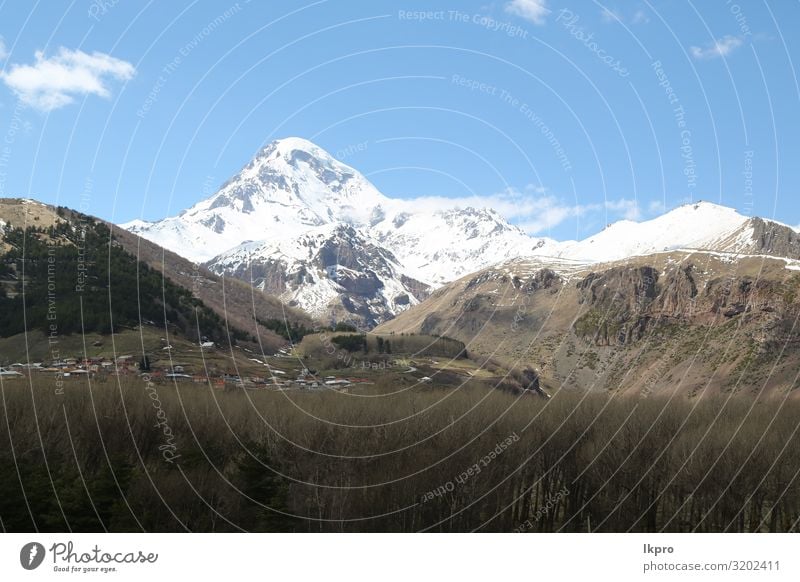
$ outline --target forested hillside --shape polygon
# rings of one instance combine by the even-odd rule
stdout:
[[[66,334],[86,332],[108,333],[124,327],[146,324],[171,327],[193,340],[205,337],[220,342],[228,340],[221,318],[188,290],[175,284],[133,256],[116,243],[107,225],[84,216],[79,223],[63,220],[49,227],[32,226],[7,228],[3,235],[6,250],[0,258],[0,336],[7,337],[26,331],[39,330],[48,334]]]

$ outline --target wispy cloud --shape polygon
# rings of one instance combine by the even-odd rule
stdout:
[[[71,104],[78,96],[95,95],[108,98],[111,94],[107,84],[111,80],[126,81],[133,77],[135,70],[132,64],[99,52],[88,54],[80,50],[72,50],[61,47],[54,56],[46,58],[41,50],[36,52],[34,64],[12,64],[8,71],[0,74],[0,79],[25,103],[36,109],[47,112]]]
[[[510,188],[502,192],[484,196],[479,195],[454,198],[431,196],[396,201],[412,212],[424,211],[432,212],[456,208],[490,208],[496,211],[507,220],[530,234],[540,234],[558,226],[569,219],[596,214],[604,219],[606,212],[610,220],[626,219],[637,220],[643,215],[636,200],[624,199],[611,200],[604,203],[571,204],[539,187],[529,186],[523,189]]]
[[[506,11],[539,25],[544,24],[547,15],[551,12],[547,7],[547,0],[512,0],[505,5]]]
[[[730,35],[727,35],[702,47],[694,46],[690,46],[690,52],[695,59],[709,59],[723,57],[728,55],[743,44],[742,38]]]
[[[539,201],[541,206],[539,210],[517,220],[509,219],[529,234],[541,234],[559,225],[569,219],[594,217],[592,222],[605,221],[614,222],[621,219],[630,220],[640,220],[641,212],[637,201],[629,199],[610,200],[603,203],[581,204],[569,205],[554,197],[545,197]]]
[[[650,19],[645,10],[641,8],[638,9],[628,18],[626,14],[621,10],[615,9],[608,7],[603,7],[600,12],[600,17],[602,22],[608,24],[619,22],[619,23],[636,25],[650,23]]]
[[[667,210],[666,203],[662,200],[652,200],[648,205],[648,214],[663,214]]]
[[[612,215],[616,215],[626,220],[639,221],[642,217],[642,212],[637,200],[622,198],[617,200],[606,201],[603,206],[606,210],[611,211]]]
[[[3,37],[0,36],[0,61],[5,60],[8,55],[7,49]]]

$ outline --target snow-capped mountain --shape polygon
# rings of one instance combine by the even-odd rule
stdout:
[[[392,316],[425,297],[430,289],[504,259],[531,253],[545,241],[532,238],[490,209],[452,208],[428,210],[416,208],[413,202],[385,197],[365,177],[309,141],[298,138],[287,138],[270,143],[242,170],[222,186],[216,194],[176,216],[155,222],[133,221],[122,227],[195,261],[207,263],[215,271],[253,280],[261,287],[318,315],[339,306],[370,324]],[[349,254],[360,259],[354,264],[337,263],[349,272],[329,272],[330,262],[314,253],[319,249],[347,247]],[[373,281],[365,286],[345,287],[356,281]],[[281,268],[294,275],[278,276]]]
[[[494,263],[520,256],[527,256],[546,244],[546,240],[530,237],[517,227],[511,225],[493,209],[460,208],[439,210],[429,213],[410,211],[404,201],[393,201],[392,212],[370,229],[374,237],[397,256],[409,274],[436,287]]]
[[[543,243],[543,239],[533,239],[491,209],[453,208],[427,212],[415,208],[413,202],[385,197],[359,172],[335,159],[315,144],[299,138],[285,138],[271,143],[260,151],[252,161],[221,187],[216,194],[174,217],[151,223],[138,220],[121,226],[196,261],[207,261],[248,241],[279,241],[325,224],[349,224],[363,229],[394,254],[409,274],[430,284],[439,285],[503,259],[531,252]]]
[[[195,261],[206,261],[246,241],[279,240],[322,225],[340,223],[369,224],[374,209],[390,202],[370,182],[355,170],[339,162],[313,143],[299,138],[289,138],[272,142],[265,147],[235,176],[226,182],[216,194],[173,217],[155,222],[134,221],[121,226]]]
[[[290,305],[299,307],[316,317],[323,317],[334,311],[340,321],[346,319],[355,324],[371,327],[390,319],[427,296],[428,286],[405,275],[395,256],[363,232],[351,225],[328,224],[286,239],[254,243],[245,243],[213,259],[207,266],[214,272],[232,275],[250,282],[259,289],[279,297]]]
[[[708,202],[698,202],[683,205],[651,220],[640,222],[625,220],[611,224],[602,231],[581,241],[571,241],[547,244],[536,250],[534,254],[572,260],[581,263],[610,262],[660,252],[682,249],[701,250],[744,255],[763,254],[795,258],[800,258],[800,237],[794,229],[773,221],[743,216],[731,208]]]
[[[318,316],[334,311],[347,314],[368,327],[386,320],[424,299],[431,290],[486,267],[524,256],[557,265],[601,263],[676,249],[697,249],[736,254],[768,254],[800,259],[800,236],[793,228],[773,222],[744,216],[729,208],[706,202],[685,205],[645,222],[619,221],[585,240],[560,242],[531,237],[489,208],[426,207],[413,201],[385,197],[364,176],[305,139],[289,138],[272,142],[215,194],[173,217],[155,222],[132,221],[122,227],[195,261],[205,263],[215,272],[239,277]]]

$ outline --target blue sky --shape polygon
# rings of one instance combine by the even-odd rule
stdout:
[[[793,2],[618,2],[517,0],[440,2],[403,1],[157,2],[114,0],[15,3],[0,0],[0,196],[31,197],[80,209],[115,222],[170,216],[211,194],[271,139],[295,135],[310,139],[368,176],[387,196],[408,198],[433,196],[494,206],[529,232],[564,239],[585,236],[620,218],[643,219],[690,200],[709,200],[794,225],[800,224],[799,93],[794,63],[800,63],[795,25],[800,21],[800,5]]]

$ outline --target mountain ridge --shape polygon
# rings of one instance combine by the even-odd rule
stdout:
[[[741,255],[762,254],[800,258],[800,235],[791,227],[769,220],[744,216],[730,208],[709,202],[688,203],[647,221],[619,221],[580,241],[558,241],[530,236],[491,208],[453,207],[418,208],[414,200],[387,198],[357,170],[341,162],[312,142],[301,138],[286,138],[266,144],[242,170],[225,182],[216,193],[175,216],[156,222],[134,221],[121,226],[217,272],[252,281],[293,305],[305,308],[318,317],[328,312],[341,314],[356,325],[371,326],[384,322],[423,300],[429,292],[469,274],[518,258],[535,258],[558,265],[567,262],[587,265],[682,249],[700,249]],[[347,273],[344,282],[373,281],[349,290],[335,281],[340,263],[335,257],[322,258],[307,246],[313,238],[315,248],[343,248],[350,257],[359,256],[354,272]],[[408,302],[394,300],[408,294]],[[351,229],[348,237],[340,227]],[[302,257],[294,250],[306,250]]]
[[[415,208],[413,202],[385,197],[362,174],[335,159],[318,146],[300,138],[287,138],[270,143],[213,195],[172,217],[156,222],[133,221],[120,226],[220,273],[251,280],[255,271],[257,282],[292,304],[304,306],[317,316],[336,310],[356,325],[372,326],[391,317],[424,298],[431,289],[502,259],[517,256],[522,248],[532,252],[544,240],[532,238],[488,208],[449,208],[427,212]],[[288,247],[309,245],[309,237],[317,238],[324,233],[328,241],[317,240],[317,247],[347,248],[347,254],[360,256],[359,274],[344,281],[371,280],[374,284],[363,286],[363,292],[348,290],[326,276],[341,262],[329,256],[325,261],[314,255],[289,257]],[[286,280],[270,286],[268,272],[277,275],[277,264],[296,273],[317,273],[314,277],[302,275],[299,287]],[[343,246],[340,227],[350,227],[352,236]]]
[[[800,352],[800,332],[795,324],[800,316],[800,260],[764,255],[742,255],[733,260],[725,253],[677,250],[599,264],[583,265],[565,263],[557,267],[536,259],[518,259],[471,274],[436,290],[429,299],[377,327],[372,333],[388,335],[411,334],[445,335],[466,343],[470,353],[512,370],[532,366],[548,391],[584,389],[632,394],[642,398],[653,392],[693,397],[747,391],[756,396],[800,397],[796,386]]]

